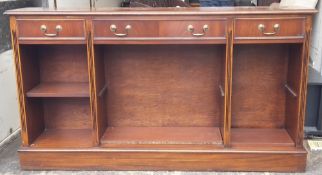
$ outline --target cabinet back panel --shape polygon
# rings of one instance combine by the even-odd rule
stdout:
[[[272,45],[269,44],[265,45],[236,45],[234,49],[233,87],[232,96],[232,127],[263,128],[280,128],[284,127],[285,117],[285,88],[284,86],[286,82],[288,55],[288,46],[283,44],[279,45]]]
[[[86,129],[91,128],[90,109],[89,100],[85,98],[83,99],[44,99],[43,102],[44,114],[45,120],[45,124],[47,129]]]
[[[192,126],[196,127],[205,126],[218,126],[220,115],[219,109],[220,103],[220,95],[219,84],[221,69],[220,61],[225,55],[225,47],[221,45],[220,46],[200,45],[167,45],[149,46],[145,45],[137,46],[128,46],[107,46],[105,49],[105,67],[106,81],[108,85],[107,102],[107,117],[109,126],[154,126],[158,127],[167,126]]]
[[[88,82],[88,70],[87,61],[86,46],[80,45],[49,45],[44,45],[38,47],[38,55],[40,66],[40,76],[41,82]]]

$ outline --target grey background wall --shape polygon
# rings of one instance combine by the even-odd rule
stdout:
[[[313,67],[320,72],[322,72],[322,13],[320,12],[321,13],[316,14],[314,21],[314,25],[312,33],[311,54],[311,58],[313,62]],[[317,6],[317,7],[321,12],[322,10],[322,4],[321,0]]]
[[[9,9],[19,8],[29,6],[34,6],[33,1],[31,0],[0,0],[0,53],[4,51],[9,49],[11,46],[10,42],[9,27],[9,21],[7,16],[3,15],[4,12]]]
[[[89,4],[90,0],[57,0],[57,5],[58,7],[69,8],[80,8],[89,7]],[[121,5],[122,0],[92,0],[96,2],[97,7],[116,7]],[[47,3],[48,1],[48,6],[53,8],[54,0],[45,0],[42,2]]]
[[[29,6],[35,6],[34,2],[31,0],[0,0],[0,146],[4,139],[8,137],[11,133],[18,129],[20,125],[19,122],[18,104],[17,100],[16,85],[14,69],[12,55],[12,51],[10,50],[11,46],[9,28],[9,21],[7,16],[3,15],[4,11],[11,9],[24,7]]]

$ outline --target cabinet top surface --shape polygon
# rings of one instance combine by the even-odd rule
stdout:
[[[39,8],[24,8],[12,10],[7,11],[6,14],[11,15],[139,15],[137,16],[144,15],[250,15],[255,15],[268,14],[266,15],[275,14],[313,14],[318,12],[314,9],[287,9],[264,7],[208,7],[200,8],[194,7],[192,8],[111,8],[79,9],[61,9]]]

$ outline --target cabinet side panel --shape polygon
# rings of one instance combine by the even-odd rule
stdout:
[[[22,143],[25,147],[29,145],[40,135],[44,128],[43,113],[41,103],[38,101],[27,99],[25,96],[26,92],[27,92],[39,83],[39,75],[38,62],[35,51],[32,46],[26,46],[20,47],[16,30],[17,30],[16,21],[15,17],[10,17],[10,25],[12,37],[12,42],[14,53],[15,66],[16,70],[17,86],[19,106],[20,111],[21,123]]]
[[[300,113],[299,120],[297,137],[296,144],[299,148],[303,146],[304,134],[304,126],[306,107],[307,90],[308,74],[309,59],[310,53],[311,34],[312,32],[312,16],[307,16],[306,25],[306,33],[302,59],[302,75],[300,99]]]
[[[292,95],[291,93],[287,93],[286,96],[286,104],[285,117],[286,115],[285,125],[288,132],[293,140],[296,141],[298,129],[299,119],[299,97],[301,77],[301,69],[302,65],[301,61],[302,55],[302,44],[297,44],[299,45],[294,45],[290,46],[289,51],[288,65],[287,84],[288,87],[295,92],[296,96]]]

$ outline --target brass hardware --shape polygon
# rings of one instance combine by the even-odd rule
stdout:
[[[263,34],[268,36],[275,35],[279,32],[280,28],[280,25],[278,24],[276,24],[273,26],[274,32],[265,32],[266,26],[263,24],[259,24],[258,26],[258,30]]]
[[[194,29],[195,30],[193,25],[189,25],[187,28],[188,31],[191,32],[192,35],[198,37],[200,37],[206,35],[206,31],[210,28],[209,27],[208,25],[204,25],[203,28],[203,33],[194,33]]]
[[[48,34],[47,31],[47,26],[45,25],[41,25],[40,29],[44,34],[45,36],[50,37],[55,37],[59,35],[59,34],[63,29],[61,25],[57,25],[55,29],[56,29],[56,33],[54,34]]]
[[[124,37],[128,36],[129,32],[129,29],[130,31],[132,27],[130,26],[132,25],[126,25],[125,29],[126,33],[116,33],[117,31],[117,26],[113,24],[110,26],[110,31],[114,33],[114,35],[120,37]]]

